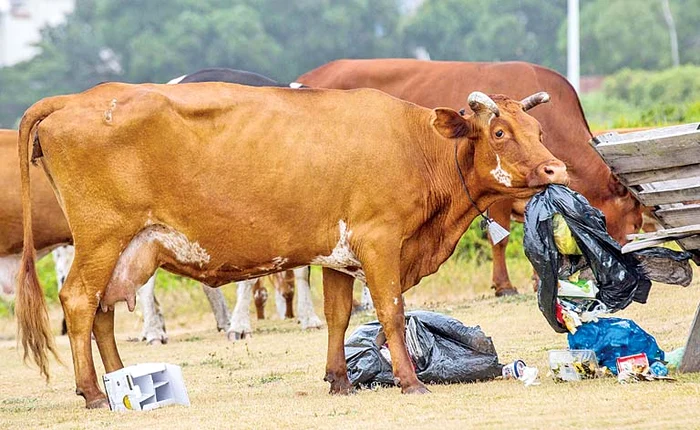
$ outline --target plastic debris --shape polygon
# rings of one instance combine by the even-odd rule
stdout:
[[[667,376],[668,372],[665,366],[659,361],[655,362],[652,366],[649,366],[649,362],[645,353],[624,357],[617,358],[618,382],[622,383],[637,382],[660,380],[672,381],[676,380]],[[658,373],[651,368],[655,365]],[[665,370],[666,374],[660,374]]]
[[[539,308],[553,329],[558,332],[566,332],[569,327],[577,328],[576,319],[562,311],[559,296],[559,280],[578,281],[584,269],[590,268],[593,280],[598,290],[594,298],[604,304],[611,313],[625,308],[633,301],[645,304],[651,285],[652,274],[657,274],[661,279],[665,260],[673,269],[674,275],[665,277],[666,281],[672,280],[682,285],[690,281],[692,274],[688,260],[692,257],[691,253],[674,251],[666,248],[652,248],[622,255],[620,245],[608,235],[604,216],[601,211],[591,206],[583,196],[561,185],[550,185],[543,191],[532,197],[526,208],[524,245],[525,253],[539,276],[538,297]],[[645,269],[647,263],[652,262],[653,268]],[[571,237],[576,245],[576,249],[572,246]]]
[[[667,376],[669,372],[669,371],[666,365],[664,365],[661,361],[657,361],[653,363],[652,363],[650,367],[651,372],[656,376]]]
[[[568,335],[569,347],[573,349],[588,349],[594,351],[600,365],[608,367],[613,373],[617,373],[617,358],[643,353],[653,361],[664,361],[664,353],[659,347],[654,337],[647,333],[633,321],[619,318],[600,318],[599,320],[581,325],[575,333]]]
[[[470,327],[451,317],[427,311],[413,311],[406,314],[406,336],[409,355],[414,365],[418,379],[426,383],[454,383],[493,379],[502,374],[502,366],[498,362],[498,357],[493,343],[478,326]],[[386,338],[378,321],[373,321],[357,328],[345,342],[345,352],[350,382],[357,387],[380,385],[394,385],[394,377],[388,348],[384,348]]]
[[[149,410],[172,404],[190,405],[188,394],[184,382],[180,366],[164,363],[144,363],[126,367],[102,376],[111,411],[138,410]]]
[[[518,379],[523,382],[526,387],[530,386],[539,385],[540,383],[538,376],[538,369],[535,367],[529,367],[527,366],[523,368],[523,373]]]
[[[566,381],[568,382],[594,378],[599,375],[599,367],[595,352],[591,350],[579,349],[571,349],[569,350],[553,350],[549,351],[549,362],[551,373],[555,381],[561,382]]]
[[[669,369],[675,369],[679,368],[683,358],[685,351],[685,347],[681,347],[669,352],[665,354],[665,360]]]
[[[520,379],[526,366],[525,362],[522,360],[516,360],[513,362],[503,366],[502,371],[502,375],[503,379]]]

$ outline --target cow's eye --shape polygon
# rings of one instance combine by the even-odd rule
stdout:
[[[502,130],[497,130],[495,134],[496,137],[498,138],[502,138],[504,135],[504,131]]]

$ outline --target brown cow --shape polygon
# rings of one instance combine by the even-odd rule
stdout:
[[[133,311],[135,291],[159,267],[216,286],[310,264],[323,265],[324,310],[329,330],[326,376],[332,394],[350,392],[343,345],[351,311],[353,276],[367,281],[389,345],[394,373],[404,393],[428,392],[417,378],[405,346],[402,293],[436,270],[449,256],[478,211],[505,197],[526,198],[551,183],[567,183],[566,167],[542,145],[540,124],[524,110],[548,98],[542,93],[522,102],[476,92],[467,98],[474,115],[463,116],[448,108],[426,109],[370,89],[352,91],[257,88],[221,83],[171,85],[105,83],[78,95],[47,98],[27,109],[20,126],[20,152],[25,234],[16,305],[19,341],[48,378],[48,351],[56,352],[34,266],[29,161],[40,161],[54,187],[72,231],[76,258],[60,295],[68,327],[78,393],[85,398],[87,407],[107,407],[105,396],[98,387],[89,335],[93,332],[107,373],[123,367],[114,338],[114,304],[124,300]],[[498,168],[501,180],[490,173]]]
[[[19,172],[17,162],[17,144],[18,132],[11,130],[0,130],[0,159],[2,163],[0,167],[0,194],[0,292],[7,294],[14,294],[16,278],[20,265],[20,256],[23,244],[21,194]],[[33,217],[35,221],[33,228],[36,248],[40,256],[44,255],[57,245],[71,243],[71,234],[62,212],[56,201],[53,191],[46,176],[35,170],[32,175]],[[2,168],[6,166],[12,168]]]
[[[588,144],[592,136],[576,93],[563,76],[547,68],[522,62],[482,63],[423,61],[407,59],[377,59],[373,60],[340,60],[329,63],[299,77],[298,82],[312,87],[346,89],[367,87],[379,89],[399,98],[430,108],[446,106],[456,109],[463,107],[463,94],[477,90],[506,94],[520,98],[541,90],[550,93],[553,103],[533,112],[533,116],[541,122],[544,132],[544,143],[554,156],[566,163],[571,179],[571,188],[583,194],[591,204],[601,209],[606,216],[609,234],[618,242],[625,243],[627,234],[638,232],[642,222],[640,205],[615,178],[608,167]],[[497,296],[517,293],[508,276],[505,258],[505,251],[508,240],[504,240],[493,247],[493,287]],[[509,228],[511,216],[517,220],[523,220],[524,202],[501,200],[488,208],[490,216],[504,228]]]

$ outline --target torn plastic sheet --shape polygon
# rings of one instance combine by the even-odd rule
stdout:
[[[678,273],[690,273],[688,260],[693,256],[686,252],[679,252],[664,248],[655,248],[627,254],[622,254],[620,245],[608,235],[604,216],[601,211],[591,206],[583,196],[561,185],[551,185],[531,199],[526,206],[524,246],[526,255],[539,276],[538,298],[539,308],[554,330],[562,333],[567,331],[556,316],[563,314],[558,301],[558,280],[569,276],[587,267],[591,269],[598,291],[596,298],[613,312],[623,309],[633,301],[646,303],[651,283],[641,260],[653,259],[658,272],[659,262],[665,259],[674,265],[687,265],[686,269],[672,269]],[[582,255],[562,255],[555,244],[553,219],[558,212],[563,217]],[[682,276],[670,276],[680,281],[675,283],[690,282]]]
[[[406,337],[407,347],[418,377],[423,383],[450,383],[471,382],[479,380],[489,380],[501,375],[502,366],[498,362],[498,357],[491,338],[486,336],[479,327],[468,327],[455,319],[441,314],[425,311],[414,311],[406,313]],[[390,360],[382,351],[386,340],[379,322],[373,321],[357,328],[345,342],[345,352],[349,378],[353,386],[394,385],[394,377]]]

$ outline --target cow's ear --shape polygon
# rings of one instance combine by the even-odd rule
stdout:
[[[438,133],[447,138],[457,138],[467,136],[470,126],[466,119],[461,116],[454,110],[447,108],[437,108],[433,110],[432,122],[432,126],[436,129]]]

